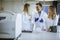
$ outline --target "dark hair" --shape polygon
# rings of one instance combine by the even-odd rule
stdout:
[[[38,3],[35,4],[38,5],[42,7],[42,5],[40,2]]]
[[[27,3],[23,6],[29,6],[31,5]]]

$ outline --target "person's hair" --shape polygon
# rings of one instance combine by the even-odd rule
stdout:
[[[38,5],[42,7],[42,5],[40,2],[38,3],[35,4]]]
[[[51,12],[51,13],[48,14],[48,18],[54,19],[56,15],[56,7],[52,6],[49,6],[49,8]]]
[[[26,3],[24,6],[24,7],[23,11],[28,13],[29,9],[28,11],[30,4]]]

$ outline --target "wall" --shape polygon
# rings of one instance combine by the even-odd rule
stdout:
[[[12,11],[17,13],[21,12],[23,7],[21,6],[23,6],[23,2],[20,0],[21,1],[17,0],[3,0],[3,6],[4,10],[7,10]]]
[[[0,10],[1,8],[1,0],[0,1]]]

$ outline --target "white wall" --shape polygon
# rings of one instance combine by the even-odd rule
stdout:
[[[4,9],[5,10],[13,11],[13,12],[19,13],[20,12],[21,13],[23,11],[23,7],[25,3],[24,0],[3,0],[3,3],[2,3],[3,5],[2,5]],[[36,9],[34,8],[34,4],[32,4],[33,6],[31,6],[31,12],[33,8]],[[33,2],[33,3],[35,3]],[[30,3],[31,4],[31,3]]]
[[[23,2],[18,0],[3,0],[3,6],[4,10],[7,10],[12,11],[17,13],[22,11],[23,6]]]

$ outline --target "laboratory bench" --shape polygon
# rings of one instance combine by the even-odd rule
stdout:
[[[60,33],[48,32],[35,32],[29,33],[25,32],[27,33],[22,33],[21,37],[17,40],[60,40]]]

